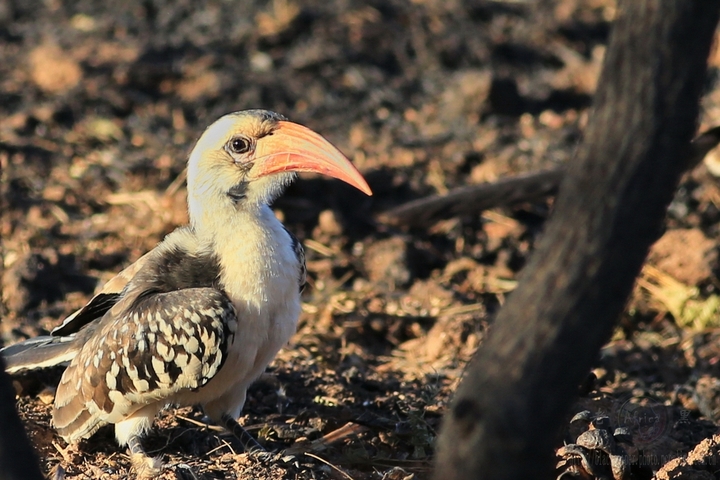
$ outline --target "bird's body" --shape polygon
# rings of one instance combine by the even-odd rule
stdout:
[[[120,445],[138,444],[137,438],[150,427],[157,412],[168,405],[200,405],[211,419],[224,424],[240,415],[248,386],[259,376],[296,329],[300,308],[300,292],[305,280],[304,256],[297,240],[281,224],[267,204],[293,179],[293,171],[315,171],[340,178],[369,193],[368,185],[341,154],[317,134],[270,112],[256,110],[226,115],[206,130],[191,154],[188,169],[188,200],[191,224],[174,230],[157,247],[112,279],[87,305],[66,319],[49,337],[33,339],[2,351],[10,372],[70,362],[56,392],[53,421],[60,434],[70,443],[88,437],[104,424],[113,424]]]
[[[84,438],[106,423],[114,423],[119,443],[126,444],[130,436],[148,428],[158,411],[168,404],[185,405],[201,405],[212,419],[219,422],[223,413],[238,418],[244,402],[244,392],[252,381],[256,379],[294,332],[300,311],[301,261],[293,247],[294,240],[266,206],[261,217],[243,218],[243,234],[223,238],[201,239],[189,227],[183,227],[170,234],[146,259],[143,266],[125,287],[125,292],[114,306],[113,315],[106,315],[79,332],[78,351],[57,391],[55,425],[69,442]],[[158,365],[145,375],[128,376],[130,383],[124,387],[122,381],[105,381],[86,395],[78,395],[75,372],[87,378],[90,386],[93,377],[122,376],[121,356],[103,363],[101,355],[107,355],[106,341],[137,349],[143,345],[148,353],[153,347],[168,358],[173,344],[183,345],[185,350],[194,350],[196,332],[185,332],[174,323],[166,323],[168,331],[146,332],[144,343],[132,341],[149,319],[134,315],[136,299],[151,290],[162,316],[169,306],[188,303],[198,307],[203,299],[217,297],[215,309],[226,309],[228,319],[208,329],[219,337],[215,343],[221,341],[221,328],[226,327],[224,348],[219,347],[213,363],[198,360],[198,368],[206,367],[210,371],[194,375],[183,384],[183,377],[164,377],[163,373],[172,369]],[[146,401],[145,395],[161,397],[159,401]],[[124,398],[133,391],[137,398],[131,401]],[[202,308],[197,307],[197,317],[203,319]],[[186,363],[181,357],[178,373]],[[179,363],[175,358],[161,363]],[[103,390],[109,384],[116,389]],[[208,383],[198,388],[206,377]]]

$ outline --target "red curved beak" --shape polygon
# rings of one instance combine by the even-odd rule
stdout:
[[[288,171],[317,173],[339,179],[353,186],[368,195],[372,195],[372,191],[361,174],[340,151],[320,135],[306,127],[298,124],[286,121],[279,121],[278,126],[272,134],[261,138],[257,143],[255,153],[255,159],[258,177]]]

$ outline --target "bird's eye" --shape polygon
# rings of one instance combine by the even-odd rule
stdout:
[[[247,138],[241,137],[236,137],[231,139],[228,145],[229,150],[233,153],[237,154],[241,154],[245,153],[249,151],[251,147],[251,142]]]

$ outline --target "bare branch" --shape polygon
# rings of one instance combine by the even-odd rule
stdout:
[[[464,214],[477,214],[484,210],[529,201],[556,194],[565,172],[564,166],[555,169],[529,173],[507,177],[494,182],[456,188],[443,195],[433,195],[410,201],[388,210],[378,215],[378,222],[396,226],[421,227],[436,221]],[[688,164],[689,168],[700,162],[706,154],[720,143],[720,127],[715,127],[706,131],[695,139]]]

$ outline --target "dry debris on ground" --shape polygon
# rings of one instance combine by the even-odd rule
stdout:
[[[343,150],[366,176],[376,195],[371,200],[338,182],[304,176],[275,205],[278,216],[306,245],[309,275],[299,332],[249,393],[242,421],[270,449],[287,451],[269,463],[239,453],[236,441],[206,422],[198,409],[167,410],[161,416],[146,445],[168,465],[163,478],[278,478],[427,479],[441,417],[465,364],[492,326],[493,316],[510,292],[552,207],[552,198],[405,229],[376,222],[378,213],[413,199],[457,187],[555,167],[571,160],[590,104],[615,8],[611,0],[562,0],[539,3],[499,1],[364,1],[274,0],[250,2],[0,1],[0,164],[2,168],[2,299],[8,311],[0,323],[0,337],[7,343],[46,332],[88,299],[96,286],[136,259],[186,218],[183,169],[187,152],[202,128],[225,112],[255,107],[273,109],[324,134]],[[603,350],[594,373],[569,416],[564,441],[573,445],[581,433],[570,417],[586,410],[629,430],[634,444],[624,446],[631,478],[717,478],[717,426],[720,421],[720,329],[717,250],[720,192],[714,155],[685,177],[668,214],[666,235],[655,246],[616,334]],[[19,410],[46,472],[72,478],[127,479],[130,461],[106,429],[77,447],[64,444],[50,426],[51,402],[59,371],[16,377]],[[703,126],[720,123],[720,89],[716,88],[720,49],[715,48],[704,104]]]

